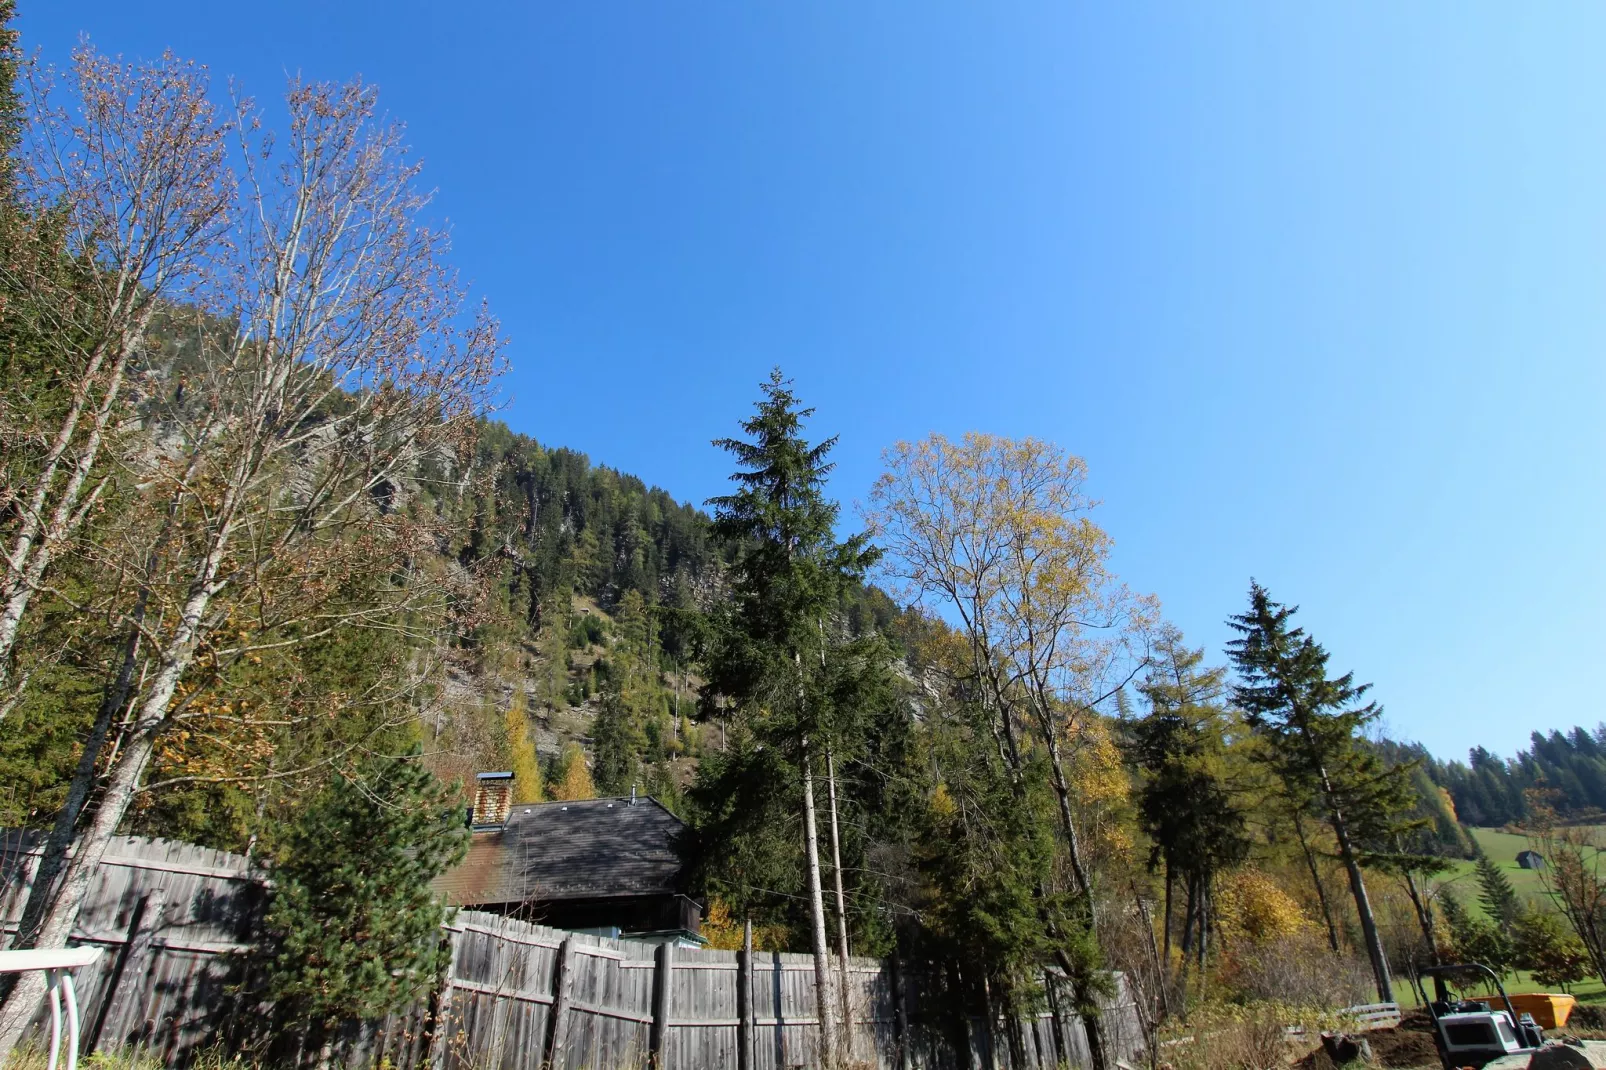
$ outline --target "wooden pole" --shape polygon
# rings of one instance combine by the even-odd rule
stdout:
[[[828,747],[826,751],[827,774],[833,877],[838,930],[839,977],[838,983],[844,1056],[852,1058],[855,1036],[849,978],[849,959],[850,955],[843,883],[838,822],[838,810],[833,751]]]
[[[572,936],[563,939],[558,948],[554,965],[553,984],[554,999],[551,1010],[542,1062],[543,1068],[561,1065],[567,1030],[567,1022],[572,985],[574,950]]]
[[[136,985],[138,1016],[136,1020],[143,1025],[154,1018],[153,1008],[160,1005],[160,997],[150,979],[155,970],[154,936],[161,923],[165,910],[166,889],[160,887],[153,890],[140,933],[134,939],[129,956],[127,977],[131,977]],[[153,1035],[146,1042],[155,1043]]]
[[[738,953],[738,980],[737,1003],[739,1022],[737,1061],[739,1070],[754,1070],[754,1021],[752,993],[752,924],[749,917],[744,923],[743,949]]]
[[[674,944],[666,943],[658,946],[655,957],[656,961],[652,1024],[650,1038],[650,1064],[654,1070],[667,1070],[667,1035],[670,1019]]]
[[[1044,970],[1045,990],[1050,1011],[1054,1046],[1054,1057],[1057,1064],[1069,1066],[1070,1058],[1064,1031],[1065,1026],[1059,996],[1059,989],[1052,971]]]
[[[1166,978],[1161,966],[1161,962],[1152,927],[1152,921],[1146,904],[1133,881],[1131,886],[1145,931],[1157,988],[1159,1017],[1164,1018],[1169,1017],[1168,999],[1166,992]]]
[[[91,1027],[81,1045],[83,1053],[92,1053],[97,1049],[110,1009],[120,990],[130,961],[137,961],[140,967],[147,967],[155,930],[160,927],[165,909],[166,888],[157,887],[140,898],[131,917],[125,942],[102,989],[100,1004]]]

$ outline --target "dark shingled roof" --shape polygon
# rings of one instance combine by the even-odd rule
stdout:
[[[537,901],[677,893],[682,866],[674,845],[685,824],[654,800],[643,796],[633,805],[625,798],[515,805],[503,829],[474,833],[465,863],[435,881],[435,887],[450,904],[467,907]]]

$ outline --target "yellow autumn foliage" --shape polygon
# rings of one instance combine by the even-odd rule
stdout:
[[[1452,796],[1448,790],[1441,786],[1437,788],[1437,792],[1444,807],[1450,818],[1456,822],[1460,821]]]
[[[1082,718],[1068,722],[1066,729],[1069,778],[1078,803],[1096,817],[1086,832],[1097,842],[1090,845],[1112,854],[1130,852],[1133,847],[1131,831],[1125,821],[1107,819],[1112,811],[1126,803],[1130,789],[1130,783],[1119,751],[1104,720],[1095,718]]]
[[[1268,875],[1254,868],[1245,868],[1220,876],[1213,901],[1216,912],[1215,924],[1225,944],[1262,943],[1293,937],[1312,930],[1313,923],[1297,902]]]
[[[596,792],[583,750],[578,742],[571,740],[564,748],[560,763],[561,777],[552,785],[551,794],[554,800],[563,801],[586,800],[596,798]]]
[[[511,704],[505,715],[505,724],[508,746],[509,767],[514,774],[514,804],[544,802],[542,777],[534,745],[531,739],[524,692],[520,689],[516,691]]]
[[[728,905],[721,898],[713,897],[709,902],[701,927],[701,933],[711,950],[741,950],[744,940],[744,925],[742,919],[734,918]],[[753,947],[755,951],[786,951],[789,946],[789,930],[783,925],[755,925],[753,931]]]

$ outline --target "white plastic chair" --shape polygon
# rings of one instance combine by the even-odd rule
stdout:
[[[56,1070],[61,1045],[62,1003],[65,996],[68,1032],[67,1070],[76,1070],[80,1031],[79,1012],[71,970],[92,964],[100,958],[104,949],[97,947],[78,947],[69,949],[0,951],[0,973],[18,973],[42,970],[46,973],[51,1020],[51,1042],[47,1070]]]

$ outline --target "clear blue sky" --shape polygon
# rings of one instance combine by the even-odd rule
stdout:
[[[727,461],[706,443],[734,428],[769,366],[780,363],[819,410],[818,431],[841,433],[835,492],[862,499],[886,443],[936,430],[1047,436],[1086,458],[1124,577],[1157,595],[1190,638],[1217,653],[1253,575],[1291,603],[1343,667],[1375,682],[1392,733],[1455,757],[1477,742],[1511,754],[1533,729],[1601,721],[1606,635],[1602,551],[1606,312],[1606,6],[1579,4],[727,3],[73,2],[21,0],[25,38],[59,60],[82,30],[105,49],[138,57],[169,46],[271,97],[286,73],[375,80],[426,161],[463,268],[492,300],[512,339],[508,423],[698,501],[722,490]]]

